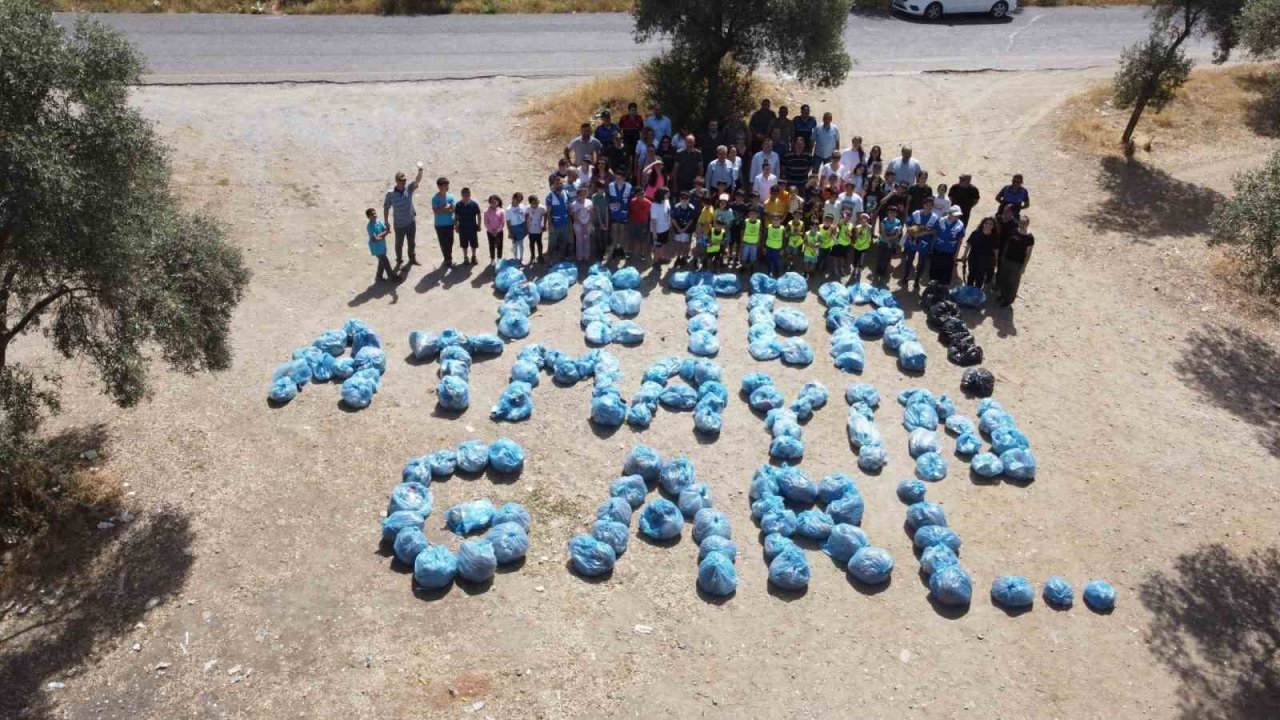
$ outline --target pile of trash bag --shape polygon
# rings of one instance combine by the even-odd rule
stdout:
[[[470,406],[469,381],[472,361],[471,354],[461,345],[451,345],[440,351],[437,371],[440,381],[437,387],[437,403],[444,410],[456,412],[464,411]]]
[[[948,360],[955,365],[966,367],[982,364],[984,357],[984,352],[960,317],[960,307],[979,307],[986,299],[980,289],[963,286],[951,290],[951,299],[947,299],[946,289],[932,282],[922,294],[921,303],[926,312],[928,326],[937,332],[939,342],[947,348]]]
[[[631,345],[642,343],[646,334],[643,329],[636,321],[621,319],[632,317],[639,313],[643,298],[638,289],[642,281],[638,272],[634,267],[625,267],[611,273],[603,263],[596,263],[589,268],[587,277],[582,284],[580,320],[587,343],[594,346],[601,346],[616,343]],[[576,279],[576,267],[573,272]]]
[[[818,295],[827,308],[825,315],[827,329],[832,333],[830,354],[836,367],[847,373],[861,374],[865,366],[866,357],[863,339],[881,338],[888,349],[897,356],[899,368],[905,373],[916,374],[924,372],[927,356],[918,343],[918,333],[905,324],[905,315],[891,291],[862,283],[849,286],[828,282],[819,287]],[[861,314],[852,309],[858,305],[873,305],[872,309]]]
[[[380,388],[381,377],[386,371],[387,359],[379,336],[361,321],[353,318],[347,321],[343,328],[324,331],[307,346],[293,351],[291,359],[274,368],[267,399],[276,406],[291,402],[308,383],[341,382],[340,397],[343,405],[353,409],[361,409],[368,406]],[[351,356],[345,356],[349,347]]]
[[[691,354],[704,357],[713,357],[718,354],[720,347],[718,336],[718,323],[719,307],[715,299],[717,292],[712,284],[701,284],[686,289],[686,309],[688,338],[688,350]]]
[[[723,373],[720,365],[707,358],[682,358],[675,356],[667,356],[660,359],[646,370],[641,388],[633,395],[625,414],[625,421],[634,428],[647,428],[660,405],[672,411],[694,411],[694,431],[712,436],[719,433],[723,424],[723,412],[727,404],[728,391],[719,381]],[[694,289],[710,287],[702,284]]]

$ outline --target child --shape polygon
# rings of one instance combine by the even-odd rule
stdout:
[[[512,242],[513,257],[519,264],[523,264],[523,244],[527,229],[527,214],[523,203],[524,197],[522,193],[517,192],[512,195],[511,203],[506,210],[506,222],[509,236]]]
[[[656,191],[649,207],[649,228],[652,241],[654,263],[660,265],[669,258],[672,220],[672,210],[668,197],[668,190],[663,186]]]
[[[699,209],[696,231],[698,240],[701,245],[705,247],[716,213],[718,203],[712,201],[710,195],[702,195],[698,203]]]
[[[541,207],[536,193],[530,193],[528,200],[528,207],[526,211],[526,231],[528,235],[531,259],[540,263],[543,262],[543,245],[542,240],[546,210]]]
[[[774,214],[771,218],[771,225],[766,229],[765,246],[765,256],[768,272],[775,277],[781,273],[785,233],[781,215]]]
[[[835,241],[831,256],[833,260],[834,270],[837,277],[844,277],[848,270],[849,249],[852,244],[852,213],[846,209],[842,214],[840,225],[836,227]]]
[[[698,213],[690,202],[690,192],[686,190],[680,192],[679,201],[672,210],[671,215],[675,245],[674,255],[677,256],[673,267],[682,267],[687,263],[692,235],[697,223]]]
[[[576,191],[576,198],[570,205],[570,212],[573,219],[574,232],[576,243],[575,259],[579,262],[586,262],[590,260],[591,252],[591,232],[594,209],[593,203],[588,199],[587,188],[579,187]]]
[[[497,259],[502,256],[503,229],[505,224],[505,213],[502,207],[501,198],[497,195],[490,195],[488,199],[488,207],[484,213],[484,224],[487,235],[490,260],[490,267],[494,266]]]
[[[641,193],[637,192],[632,195],[630,203],[629,218],[629,227],[631,234],[627,256],[631,259],[641,260],[646,257],[650,236],[650,218],[653,202]]]
[[[787,249],[786,253],[788,267],[799,268],[801,264],[802,250],[804,242],[805,226],[801,209],[797,209],[792,212],[792,219],[787,225]]]
[[[885,216],[880,220],[880,234],[876,244],[875,253],[874,274],[876,278],[882,281],[887,281],[889,274],[890,261],[902,244],[903,224],[898,217],[899,208],[895,205],[891,205],[886,208]]]
[[[819,249],[818,266],[823,272],[827,271],[831,262],[831,253],[834,248],[835,230],[832,217],[824,216],[819,234]]]
[[[758,218],[758,209],[753,206],[748,206],[742,229],[740,267],[745,272],[754,266],[758,259],[758,247],[762,229],[761,222]]]
[[[472,198],[470,188],[464,187],[461,191],[461,200],[455,204],[454,215],[461,249],[463,256],[463,264],[476,264],[475,254],[478,247],[478,236],[481,220],[482,210],[478,203]]]
[[[602,183],[598,181],[594,183],[594,191],[591,197],[591,201],[593,209],[592,227],[593,245],[592,258],[602,258],[607,262],[609,258],[606,255],[609,243],[609,226],[610,216],[609,201]]]
[[[804,233],[802,249],[805,268],[805,274],[806,278],[812,278],[816,273],[820,250],[821,237],[822,233],[816,228]]]
[[[860,282],[864,256],[871,246],[872,242],[871,228],[869,224],[869,215],[865,213],[860,213],[856,224],[852,230],[852,256],[853,274],[850,281],[855,283]]]
[[[721,256],[728,234],[724,221],[718,216],[714,219],[712,229],[708,235],[705,252],[705,260],[703,264],[703,269],[716,269],[720,267]]]
[[[375,277],[375,283],[384,280],[393,280],[393,270],[387,258],[386,238],[389,233],[387,226],[381,221],[377,219],[377,214],[375,208],[367,208],[365,215],[368,221],[366,227],[370,252],[377,260],[377,267]]]
[[[743,235],[750,205],[743,190],[736,190],[734,197],[734,202],[729,206],[734,215],[733,223],[727,226],[729,233],[729,240],[725,250],[726,256],[736,265],[740,265],[740,255]]]

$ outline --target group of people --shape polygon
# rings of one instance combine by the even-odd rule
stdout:
[[[886,162],[878,145],[865,149],[860,136],[853,136],[845,148],[830,112],[816,119],[805,104],[794,117],[764,100],[750,118],[711,119],[699,135],[679,128],[657,107],[642,118],[633,102],[617,124],[605,109],[597,126],[583,122],[579,134],[568,142],[544,193],[514,193],[508,202],[491,194],[482,207],[465,187],[455,199],[448,178],[438,178],[430,203],[444,267],[452,266],[455,242],[465,264],[478,264],[479,233],[486,235],[490,265],[505,257],[504,241],[509,240],[512,259],[524,264],[527,239],[529,262],[626,258],[627,262],[779,273],[793,269],[813,278],[867,279],[874,283],[896,282],[919,289],[922,280],[946,286],[957,280],[978,287],[993,287],[1002,306],[1012,305],[1035,241],[1023,211],[1030,207],[1030,192],[1018,174],[995,195],[996,212],[970,223],[983,196],[966,173],[954,185],[930,185],[929,174],[907,144]],[[417,264],[414,196],[423,176],[421,162],[412,182],[401,172],[385,197],[381,220],[373,207],[366,211],[371,252],[379,259],[375,282],[396,277],[407,245],[409,266]],[[396,267],[387,260],[387,240],[394,232]]]

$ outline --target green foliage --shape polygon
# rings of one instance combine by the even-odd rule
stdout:
[[[1252,55],[1259,58],[1270,58],[1280,56],[1280,0],[1246,0],[1238,21],[1238,25],[1241,45]]]
[[[644,86],[644,99],[650,105],[657,103],[669,113],[679,112],[681,118],[727,117],[749,113],[753,106],[756,84],[750,71],[727,57],[721,63],[717,78],[707,74],[692,75],[689,70],[691,60],[678,51],[673,50],[652,59],[640,68]],[[712,93],[711,86],[713,82],[718,83],[720,90]]]
[[[737,72],[723,69],[727,57],[751,74],[764,62],[782,74],[794,75],[799,82],[829,88],[840,84],[852,65],[841,38],[849,7],[845,0],[711,0],[707,2],[688,2],[684,0],[637,0],[633,11],[636,39],[646,40],[659,35],[671,41],[665,67],[683,66],[685,83],[691,78],[706,78],[706,102],[668,106],[669,113],[694,127],[706,120],[705,112],[740,106],[745,99],[728,95],[742,89]],[[673,92],[663,88],[654,88],[652,92]]]
[[[1210,38],[1214,43],[1214,63],[1221,63],[1227,59],[1239,40],[1237,23],[1244,0],[1156,0],[1152,3],[1153,33],[1166,33],[1175,47],[1192,34]]]
[[[1233,180],[1234,195],[1231,199],[1221,204],[1211,218],[1212,233],[1209,239],[1210,244],[1232,246],[1237,250],[1252,284],[1259,293],[1274,296],[1280,295],[1280,152],[1272,154],[1265,165],[1259,169],[1239,174]]]
[[[81,20],[69,35],[55,22],[47,8],[35,0],[5,0],[0,3],[0,436],[0,443],[17,443],[37,430],[42,413],[56,409],[56,393],[27,370],[12,362],[8,351],[17,339],[40,329],[61,356],[80,359],[95,372],[107,394],[122,407],[135,404],[148,395],[148,369],[153,351],[178,371],[222,370],[230,366],[229,328],[231,315],[249,280],[240,255],[213,221],[181,212],[170,190],[167,153],[148,122],[129,103],[129,85],[139,82],[143,59],[120,35],[95,22]]]
[[[379,0],[379,11],[385,15],[435,15],[451,13],[456,0]]]
[[[1193,64],[1180,47],[1175,46],[1161,34],[1154,33],[1148,38],[1125,49],[1122,53],[1119,67],[1114,77],[1114,101],[1117,107],[1124,108],[1132,107],[1145,97],[1145,103],[1158,112],[1175,98],[1177,90],[1186,82]]]

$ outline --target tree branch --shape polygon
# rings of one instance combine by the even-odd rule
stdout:
[[[29,324],[54,302],[66,295],[87,288],[74,288],[63,285],[54,292],[33,304],[17,323],[8,331],[0,335],[0,345],[6,345],[18,335],[22,333]]]

